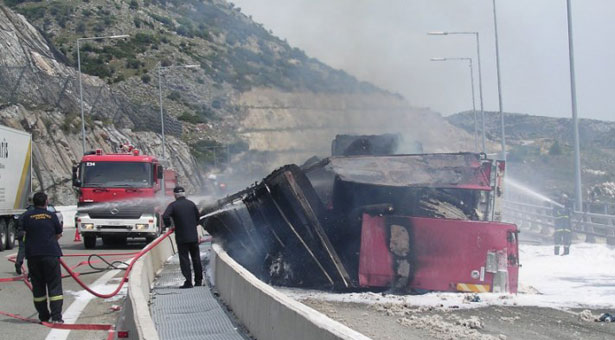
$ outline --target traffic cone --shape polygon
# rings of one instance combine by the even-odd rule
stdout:
[[[78,228],[75,228],[75,231],[74,242],[81,242],[81,238],[79,233]]]

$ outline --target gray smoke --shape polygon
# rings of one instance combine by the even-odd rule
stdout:
[[[247,14],[293,45],[305,50],[309,54],[336,68],[341,68],[362,79],[403,95],[414,105],[428,107],[446,114],[471,109],[471,98],[467,66],[453,62],[429,62],[430,57],[475,57],[475,46],[472,36],[428,37],[427,31],[479,31],[481,35],[485,100],[485,109],[497,110],[497,97],[492,7],[492,0],[391,0],[387,1],[349,0],[328,1],[324,0],[273,0],[263,1],[235,0],[236,4]],[[565,1],[555,0],[542,1],[528,0],[506,1],[497,0],[498,10],[504,103],[504,109],[509,112],[520,112],[561,117],[570,115],[570,106]],[[573,1],[573,18],[575,34],[579,108],[581,117],[609,120],[615,120],[609,90],[611,81],[615,76],[615,52],[607,42],[615,25],[611,19],[615,11],[615,2],[608,0]]]

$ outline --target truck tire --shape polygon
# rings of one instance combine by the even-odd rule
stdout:
[[[17,224],[16,219],[12,218],[8,220],[7,232],[6,237],[6,249],[13,249],[15,245],[16,235],[16,230]]]
[[[7,224],[5,219],[4,218],[0,218],[0,251],[2,251],[6,249],[6,242],[7,228]]]
[[[86,235],[83,236],[84,245],[86,249],[94,249],[96,245],[96,236]]]

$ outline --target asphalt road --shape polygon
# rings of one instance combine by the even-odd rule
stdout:
[[[76,323],[86,323],[115,324],[120,312],[112,309],[114,305],[122,306],[125,295],[125,288],[118,296],[108,299],[97,298],[83,290],[71,277],[63,279],[64,300],[63,317],[68,324],[71,318],[76,318]],[[0,315],[0,339],[68,339],[72,340],[107,339],[107,331],[64,331],[52,330],[42,325],[29,323]],[[25,317],[37,319],[37,315],[33,305],[31,292],[22,281],[0,283],[0,311],[18,314]],[[139,251],[145,246],[145,242],[130,242],[126,245],[110,246],[103,246],[99,238],[96,250],[86,250],[81,242],[73,242],[75,228],[66,228],[60,242],[64,255],[71,254],[91,254],[133,252]],[[103,288],[99,286],[97,291],[104,289],[105,294],[117,286],[124,271],[106,271],[79,276],[86,284],[91,285],[95,281],[107,281],[107,285]],[[0,252],[0,278],[16,276],[13,263],[8,261],[6,257],[15,254],[17,250],[13,250]],[[86,261],[88,257],[64,257],[64,261],[70,266],[75,265],[82,261]],[[87,272],[94,271],[87,264],[78,268],[78,272]],[[95,265],[105,267],[103,263]]]

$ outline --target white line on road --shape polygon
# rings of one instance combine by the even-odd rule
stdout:
[[[77,296],[75,300],[63,314],[63,318],[66,323],[76,323],[80,315],[91,300],[95,298],[95,296],[89,293],[85,296]],[[117,274],[120,270],[112,270],[97,279],[92,285],[92,289],[96,290],[100,287],[103,286]],[[45,340],[66,340],[71,330],[52,329],[48,334]]]

